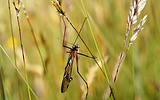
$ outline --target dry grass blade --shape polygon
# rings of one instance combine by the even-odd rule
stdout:
[[[58,2],[60,1],[54,0],[55,1],[51,0],[50,1],[56,8],[60,15],[64,15],[65,17],[65,14],[60,5],[62,3]]]

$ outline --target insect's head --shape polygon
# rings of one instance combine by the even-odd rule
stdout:
[[[79,48],[81,47],[77,44],[76,46],[75,44],[75,48]]]
[[[75,45],[74,44],[72,48],[75,50],[78,48],[80,48],[78,44]]]

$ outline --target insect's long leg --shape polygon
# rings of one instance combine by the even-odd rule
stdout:
[[[87,18],[87,16],[84,20],[80,30],[78,34],[80,35],[81,32],[83,28],[85,22]],[[76,40],[77,42],[78,37],[79,36],[77,36],[73,44],[75,44]]]
[[[68,17],[65,15],[64,16],[70,24],[72,27],[76,32],[81,40],[88,50],[92,56],[93,56],[93,55],[89,48],[83,39],[80,35],[78,31],[77,30],[70,21]]]
[[[86,97],[87,99],[88,91],[88,84],[79,72],[78,65],[78,55],[76,55],[76,60],[77,68],[77,72],[81,78],[82,78],[86,85],[87,89]]]
[[[65,15],[63,15],[67,20],[76,32],[78,35],[78,36],[81,40],[91,55],[94,59],[94,60],[102,72],[105,77],[106,77],[106,76],[103,71],[101,67],[97,61],[94,56],[85,42],[78,32],[77,30],[70,21],[68,17]]]
[[[85,54],[81,53],[77,53],[78,55],[82,55],[82,56],[95,59],[96,57],[93,58],[92,56],[89,56]],[[70,50],[69,52],[65,52],[67,53],[71,53]]]
[[[63,16],[62,15],[62,19],[65,27],[64,30],[63,43],[63,47],[70,49],[72,49],[70,47],[66,46],[64,42],[65,40],[66,29],[67,27],[64,20]]]
[[[76,53],[78,54],[86,57],[95,59],[95,57],[89,56],[85,54],[81,53]]]

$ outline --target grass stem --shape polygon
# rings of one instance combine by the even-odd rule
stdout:
[[[112,93],[113,93],[111,85],[106,71],[105,66],[103,62],[102,57],[98,48],[98,46],[95,38],[93,32],[92,28],[89,21],[89,19],[88,17],[87,21],[89,28],[91,32],[92,37],[97,50],[100,60],[102,65],[103,71],[105,75],[107,82],[110,88]],[[84,1],[80,0],[82,6],[85,16],[89,17],[84,6],[83,2]],[[114,97],[114,96],[113,95],[113,97]]]

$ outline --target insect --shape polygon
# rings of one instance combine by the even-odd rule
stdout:
[[[93,57],[88,56],[84,54],[78,52],[79,47],[80,49],[79,45],[75,45],[77,38],[76,38],[74,43],[72,47],[67,47],[69,46],[64,45],[64,39],[66,30],[66,26],[64,20],[63,18],[63,20],[65,27],[63,41],[63,47],[70,49],[69,53],[68,51],[69,55],[67,63],[67,65],[66,65],[64,74],[61,87],[61,92],[64,93],[68,88],[70,83],[73,79],[71,76],[73,64],[74,58],[76,58],[76,60],[77,72],[82,79],[85,83],[87,88],[86,98],[87,98],[88,92],[88,84],[82,76],[79,71],[78,64],[78,55],[81,55],[86,57],[93,58]],[[78,34],[80,34],[81,31],[83,27],[84,23],[86,19],[85,17],[85,19],[80,30]]]
[[[60,15],[64,17],[69,23],[73,29],[74,29],[78,36],[77,37],[75,41],[76,43],[76,41],[79,36],[80,39],[83,43],[87,49],[94,60],[104,75],[106,77],[102,69],[95,58],[91,51],[88,47],[84,40],[80,35],[78,31],[75,27],[71,22],[63,10],[60,4],[60,0],[50,0],[50,1],[54,6],[56,8]],[[74,44],[75,44],[75,43],[74,43]]]

